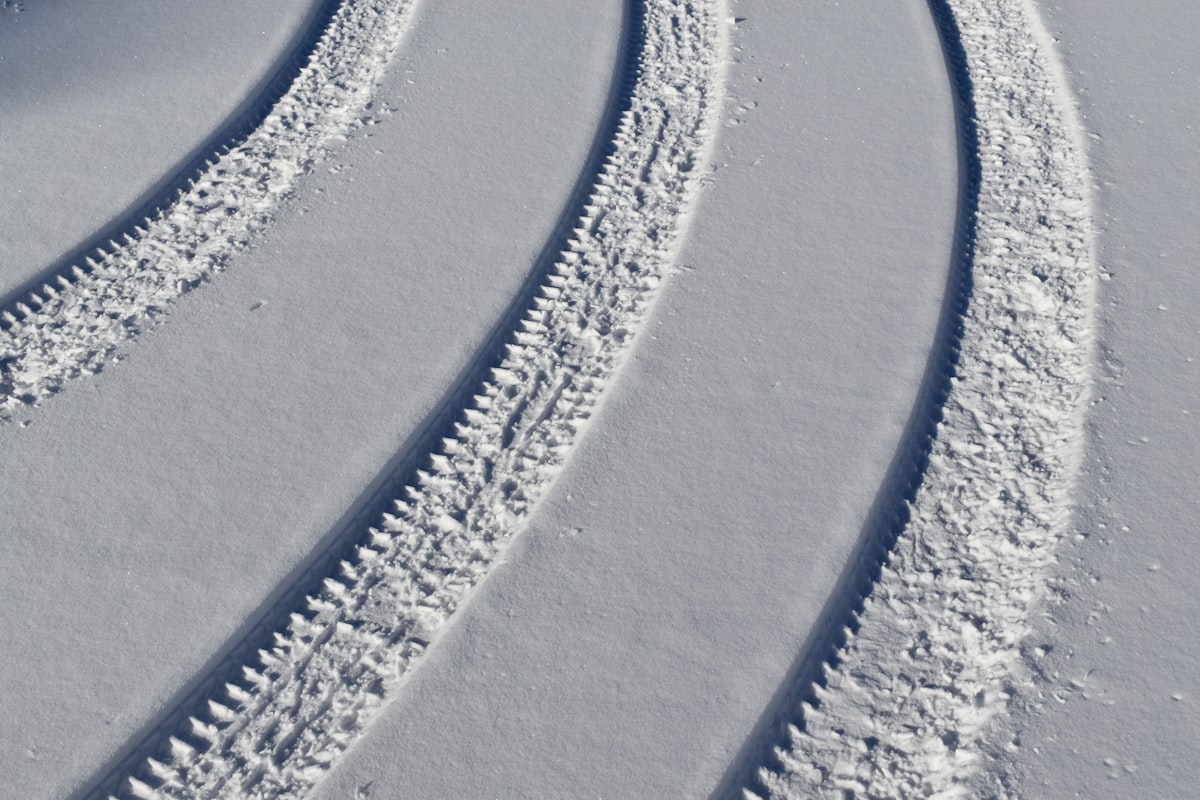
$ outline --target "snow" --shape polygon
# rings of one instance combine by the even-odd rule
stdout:
[[[103,4],[27,2],[0,6],[0,59],[5,62],[0,240],[4,304],[0,492],[5,790],[15,796],[740,796],[743,790],[801,796],[1186,796],[1199,777],[1187,746],[1196,736],[1194,494],[1194,245],[1196,29],[1159,4],[1004,1],[815,2],[796,9],[758,1],[571,4],[547,0],[220,4],[173,9],[139,0]]]

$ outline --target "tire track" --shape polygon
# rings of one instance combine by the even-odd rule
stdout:
[[[308,18],[299,28],[294,39],[285,49],[275,68],[252,90],[238,107],[204,140],[142,195],[95,234],[37,273],[0,293],[0,313],[6,311],[19,318],[25,314],[17,305],[21,303],[31,307],[45,300],[45,285],[60,286],[59,278],[72,279],[72,267],[87,269],[87,258],[98,260],[119,247],[115,242],[138,237],[137,229],[146,227],[149,221],[180,199],[214,162],[258,128],[295,81],[329,25],[342,0],[321,0],[313,5]],[[0,318],[0,329],[7,329],[12,323]]]
[[[920,484],[908,490],[899,478],[893,513],[874,511],[877,543],[865,542],[840,591],[853,597],[827,611],[821,626],[839,645],[817,676],[803,666],[807,700],[775,764],[762,769],[749,797],[958,797],[976,794],[988,722],[1007,708],[1020,665],[1019,646],[1069,515],[1070,492],[1080,456],[1090,369],[1094,278],[1090,200],[1083,148],[1053,49],[1028,0],[928,0],[943,39],[957,97],[963,167],[958,245],[947,308],[939,333],[950,375],[935,367],[927,375],[920,408],[940,398],[929,425],[913,425]],[[953,294],[957,284],[966,292],[964,305]],[[874,585],[856,591],[870,575]]]
[[[61,389],[67,380],[99,372],[119,345],[151,324],[170,303],[219,272],[270,219],[276,207],[290,193],[297,179],[325,157],[328,147],[362,125],[371,124],[370,99],[407,26],[416,0],[328,0],[318,8],[292,59],[286,60],[234,122],[205,145],[206,155],[186,161],[171,180],[102,233],[98,245],[78,250],[31,282],[9,293],[0,306],[0,420],[9,418],[14,408],[35,403]]]
[[[491,566],[560,470],[598,406],[671,267],[707,155],[720,106],[721,72],[724,57],[720,1],[649,0],[632,5],[638,56],[613,141],[575,229],[519,319],[481,388],[393,506],[308,593],[283,626],[237,649],[244,657],[207,681],[214,691],[199,699],[180,728],[163,730],[133,764],[101,781],[95,795],[124,798],[302,797],[364,731]]]

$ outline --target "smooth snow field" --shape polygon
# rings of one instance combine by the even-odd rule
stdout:
[[[418,0],[107,1],[0,1],[0,772],[0,798],[144,798],[1192,798],[1199,792],[1199,520],[1200,264],[1200,6],[1109,0],[605,0],[601,2]]]

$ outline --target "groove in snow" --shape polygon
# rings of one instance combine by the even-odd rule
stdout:
[[[133,770],[102,780],[100,795],[125,798],[265,798],[301,796],[315,785],[377,715],[515,533],[568,457],[668,274],[707,157],[720,98],[724,52],[718,0],[651,0],[635,6],[641,23],[636,77],[616,131],[613,152],[601,169],[577,227],[507,343],[505,353],[454,428],[392,510],[364,535],[352,558],[344,560],[249,663],[242,664],[179,730],[166,730]]]
[[[174,201],[115,241],[103,243],[94,253],[0,311],[0,420],[7,418],[16,406],[35,403],[60,389],[67,380],[98,372],[117,347],[152,321],[169,303],[211,277],[267,223],[276,207],[291,191],[297,179],[325,156],[328,146],[369,121],[369,102],[405,30],[416,0],[345,0],[332,16],[300,72],[259,125],[238,144],[213,156],[211,163]]]
[[[929,0],[947,46],[953,77],[970,140],[962,142],[977,174],[970,177],[974,220],[963,257],[970,285],[955,370],[930,449],[922,483],[908,509],[908,519],[842,646],[802,709],[802,724],[790,727],[790,745],[777,751],[779,765],[760,771],[761,791],[772,798],[953,798],[974,794],[988,722],[1006,709],[1019,663],[1019,645],[1069,517],[1070,494],[1082,445],[1082,420],[1090,374],[1094,275],[1090,203],[1084,151],[1051,44],[1028,0]]]

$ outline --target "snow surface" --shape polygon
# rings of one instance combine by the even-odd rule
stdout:
[[[0,562],[4,794],[17,797],[118,796],[284,796],[355,797],[738,796],[767,770],[794,770],[798,741],[829,792],[876,796],[1180,796],[1195,787],[1195,551],[1186,533],[1195,511],[1194,246],[1196,28],[1166,4],[1006,1],[1003,18],[974,0],[813,2],[796,9],[755,0],[583,4],[347,1],[341,29],[334,3],[106,4],[28,2],[0,6],[3,131],[4,422],[0,422]],[[1035,175],[1069,196],[1085,141],[1098,235],[1099,325],[1047,330],[1015,255],[1032,240],[986,234],[962,252],[972,184],[971,103],[984,136],[992,106],[1004,137],[1027,111],[1032,129],[981,151],[980,227],[1014,210],[1032,214],[1068,250],[1074,208],[987,172],[1011,177],[1029,155],[1048,154]],[[977,636],[949,628],[909,664],[903,629],[877,612],[886,594],[937,630],[940,609],[963,601],[937,584],[939,570],[966,551],[952,535],[931,559],[932,590],[903,594],[906,531],[881,582],[873,583],[909,499],[915,520],[941,519],[936,488],[966,481],[983,496],[1041,496],[966,536],[985,545],[967,581],[1014,568],[988,534],[1036,543],[1035,566],[995,585]],[[960,61],[933,21],[955,12],[966,61],[999,46],[1050,77],[1012,85],[1002,62],[964,99]],[[990,410],[971,419],[1009,445],[990,450],[953,433],[974,373],[990,375],[980,408],[1016,407],[1016,425]],[[902,704],[875,676],[947,675],[949,704]],[[273,149],[280,74],[314,81],[289,112],[300,148]],[[971,276],[954,389],[944,396],[945,328],[961,310],[956,269]],[[417,579],[416,617],[366,591],[373,573],[391,593]],[[239,190],[211,208],[186,198],[221,171]],[[1069,446],[1081,387],[1092,394],[1084,451]],[[176,233],[202,229],[216,255],[193,257]],[[963,678],[990,669],[1002,691],[965,692]],[[170,243],[139,219],[177,210]],[[1087,297],[1087,275],[1055,285],[1060,299]],[[1021,361],[983,353],[999,328]],[[256,149],[257,157],[220,161],[229,137]],[[110,255],[98,268],[68,269],[93,246]],[[995,326],[987,304],[1025,298]],[[324,45],[334,68],[299,70]],[[1072,361],[1094,333],[1095,367]],[[1033,391],[1012,391],[1024,369],[1040,374]],[[1082,482],[1066,500],[1073,459],[1083,462]],[[1027,420],[1055,420],[1049,439]]]

